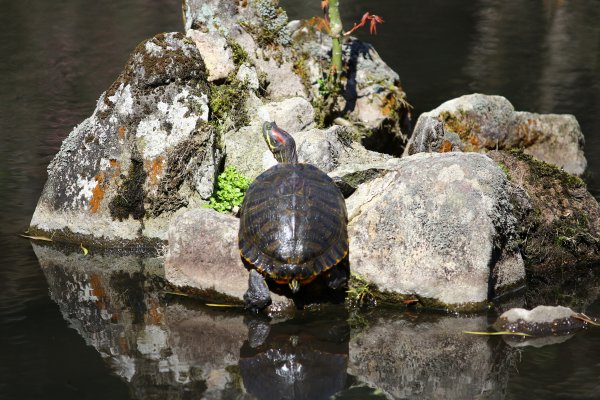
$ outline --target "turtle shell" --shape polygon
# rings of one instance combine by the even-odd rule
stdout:
[[[313,165],[292,163],[280,163],[259,175],[247,190],[240,214],[239,246],[242,258],[248,268],[254,268],[263,274],[279,283],[285,283],[295,279],[301,284],[309,283],[314,277],[339,263],[348,254],[347,213],[344,199],[340,191],[330,177]]]

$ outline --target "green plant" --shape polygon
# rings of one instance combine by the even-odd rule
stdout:
[[[342,42],[344,38],[349,36],[355,31],[365,25],[369,21],[371,34],[376,34],[376,25],[385,22],[381,17],[366,12],[362,17],[360,23],[354,23],[353,27],[348,31],[344,32],[339,10],[339,0],[321,0],[321,7],[324,12],[324,17],[320,26],[323,26],[332,39],[332,53],[330,74],[334,83],[339,85],[340,78],[342,71]]]
[[[228,166],[217,178],[217,187],[209,201],[208,207],[212,208],[220,212],[226,212],[230,211],[235,207],[241,205],[244,197],[245,192],[248,188],[251,182],[251,180],[241,174],[232,166]]]

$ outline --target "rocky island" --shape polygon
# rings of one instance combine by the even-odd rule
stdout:
[[[185,33],[162,33],[137,45],[117,80],[100,96],[93,114],[72,130],[48,168],[48,179],[33,216],[29,234],[84,246],[92,252],[116,249],[150,254],[167,247],[163,277],[179,290],[234,303],[241,301],[248,279],[237,248],[238,221],[234,213],[224,214],[206,207],[217,188],[218,177],[228,166],[252,180],[274,162],[260,136],[262,123],[272,120],[295,137],[300,161],[311,163],[343,183],[349,220],[351,288],[356,300],[458,311],[481,311],[527,284],[558,285],[557,274],[574,274],[600,260],[600,208],[579,176],[585,172],[584,137],[575,118],[569,115],[544,115],[516,111],[504,97],[475,94],[455,98],[420,116],[411,135],[410,108],[399,78],[370,45],[352,37],[343,43],[344,88],[333,107],[325,107],[321,85],[330,61],[331,38],[306,21],[288,21],[285,12],[271,0],[184,1]],[[274,298],[274,308],[287,305],[285,298]]]

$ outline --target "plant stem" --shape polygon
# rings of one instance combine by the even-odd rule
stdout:
[[[335,83],[339,82],[339,78],[342,71],[342,48],[341,44],[343,29],[339,11],[338,0],[329,0],[329,10],[330,30],[330,34],[332,38],[332,53],[331,66],[335,73]]]

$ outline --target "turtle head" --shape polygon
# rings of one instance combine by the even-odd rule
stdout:
[[[270,150],[278,162],[283,163],[296,163],[297,159],[296,146],[293,137],[287,132],[281,129],[273,122],[265,122],[263,125],[263,136]]]

